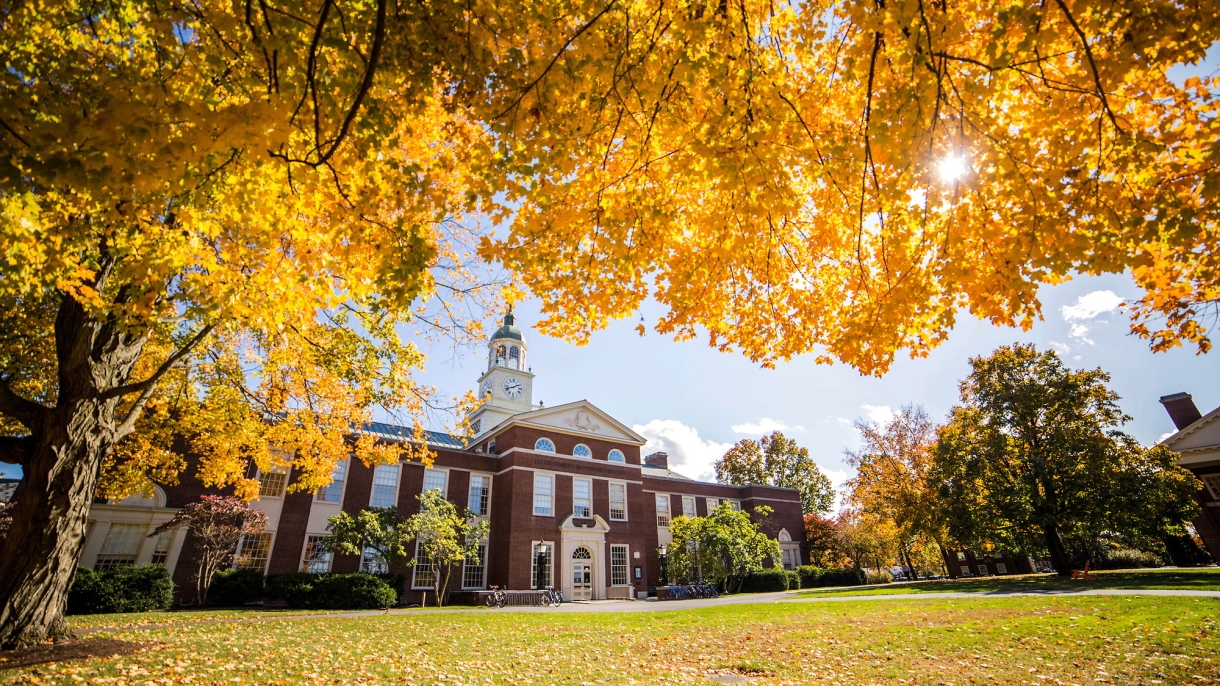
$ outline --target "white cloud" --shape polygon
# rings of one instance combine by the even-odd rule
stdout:
[[[633,425],[632,429],[649,440],[642,448],[642,454],[646,455],[659,451],[668,453],[668,465],[674,470],[689,477],[705,481],[715,481],[714,463],[731,447],[732,443],[719,443],[701,438],[695,428],[687,426],[676,420],[653,420],[645,425]]]
[[[763,418],[755,422],[749,422],[731,427],[735,433],[747,435],[756,435],[760,436],[771,433],[775,431],[804,431],[803,426],[789,426],[780,421],[768,418]]]
[[[1123,299],[1113,292],[1108,290],[1098,290],[1079,297],[1075,305],[1061,307],[1062,317],[1067,321],[1087,320],[1092,319],[1102,314],[1115,312],[1123,303]]]
[[[1157,439],[1156,443],[1158,444],[1178,432],[1175,430],[1172,431],[1169,431],[1163,434]]]
[[[1071,347],[1064,343],[1059,342],[1055,341],[1049,341],[1049,344],[1062,354],[1067,355],[1071,351]]]
[[[888,424],[894,418],[894,413],[890,407],[884,405],[878,406],[866,404],[861,406],[869,420],[877,424],[882,425]]]
[[[831,515],[837,514],[844,506],[844,487],[845,483],[851,476],[846,470],[840,469],[829,469],[819,464],[818,467],[831,481],[834,487],[835,495],[835,503],[832,510]]]
[[[1069,332],[1069,336],[1089,345],[1094,345],[1094,341],[1087,336],[1089,329],[1088,327],[1082,324],[1072,324]]]

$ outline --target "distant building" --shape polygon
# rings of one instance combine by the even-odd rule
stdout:
[[[288,493],[296,473],[249,473],[262,482],[261,496],[250,505],[268,514],[268,531],[239,543],[240,564],[267,573],[381,571],[385,565],[373,554],[333,557],[318,550],[330,516],[371,507],[395,506],[406,516],[418,510],[417,494],[437,488],[451,501],[491,524],[482,560],[454,571],[451,590],[473,592],[495,584],[512,590],[556,586],[567,599],[632,598],[660,581],[662,549],[670,543],[669,522],[676,516],[702,516],[723,501],[749,511],[761,504],[773,509],[762,529],[780,543],[783,567],[800,565],[804,523],[797,490],[764,486],[732,486],[694,481],[670,469],[666,453],[640,454],[646,439],[586,400],[548,407],[532,403],[534,375],[526,363],[526,344],[510,313],[490,339],[488,365],[476,382],[485,403],[471,415],[472,439],[428,431],[425,438],[437,457],[431,468],[414,461],[371,468],[352,458],[338,465],[332,484],[316,493]],[[195,477],[197,462],[190,459],[178,486],[157,486],[154,496],[93,505],[81,566],[97,569],[151,562],[167,565],[180,587],[193,588],[194,559],[190,537],[180,530],[149,539],[148,533],[186,504],[209,492]],[[373,423],[362,430],[385,442],[407,441],[413,433],[408,428]],[[409,577],[405,602],[416,603],[432,582],[421,570],[399,569]]]
[[[12,497],[16,490],[19,480],[15,479],[0,479],[0,503],[7,503],[11,501]]]
[[[1204,416],[1200,413],[1189,394],[1183,392],[1161,397],[1160,402],[1166,409],[1178,431],[1162,441],[1162,445],[1182,455],[1176,464],[1188,469],[1204,482],[1206,487],[1195,496],[1201,508],[1201,514],[1191,522],[1214,560],[1220,561],[1220,407]]]

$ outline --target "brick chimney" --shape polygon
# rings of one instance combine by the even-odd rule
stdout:
[[[651,466],[668,469],[668,454],[664,452],[657,452],[644,457],[644,464]]]
[[[1160,397],[1160,403],[1163,404],[1178,430],[1183,430],[1203,417],[1193,402],[1191,394],[1183,392]]]

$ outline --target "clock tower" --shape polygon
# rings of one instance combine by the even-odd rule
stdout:
[[[527,347],[521,332],[514,324],[514,317],[511,307],[503,319],[503,324],[491,337],[488,348],[488,366],[479,379],[476,394],[485,401],[469,418],[473,434],[477,436],[493,428],[508,417],[535,409],[532,403],[532,385],[534,376],[526,365]]]

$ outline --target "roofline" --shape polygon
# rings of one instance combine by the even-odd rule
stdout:
[[[581,432],[533,423],[524,418],[535,413],[554,411],[560,411],[582,405],[586,405],[596,410],[617,428],[633,438],[627,440],[613,439],[640,446],[645,444],[648,440],[614,418],[608,413],[587,400],[583,399],[563,404],[524,412],[509,416],[494,427],[470,440],[467,445],[479,443],[494,437],[506,430],[510,425],[514,424],[577,436],[598,436],[589,432]]]
[[[1202,428],[1216,419],[1220,416],[1220,407],[1217,407],[1191,424],[1184,428],[1177,431],[1173,434],[1158,443],[1172,449],[1172,443],[1182,439]]]

